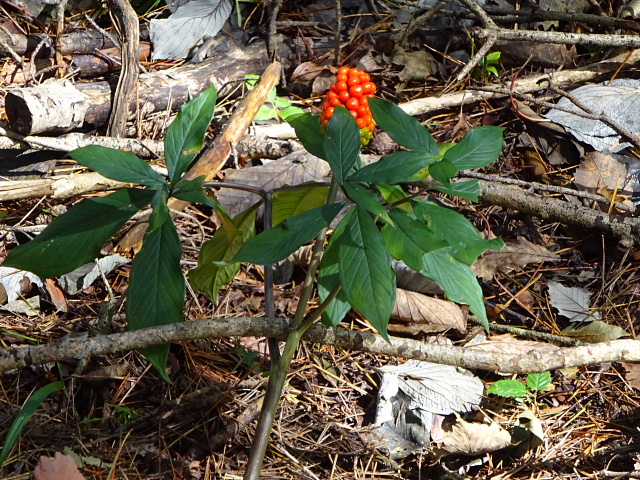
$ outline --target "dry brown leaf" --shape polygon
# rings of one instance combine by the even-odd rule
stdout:
[[[51,301],[56,308],[56,312],[66,312],[68,311],[66,299],[64,291],[61,289],[53,279],[47,278],[45,281],[45,285],[46,289],[49,294]]]
[[[330,73],[329,68],[325,66],[321,66],[314,62],[303,62],[298,65],[294,70],[290,77],[290,81],[304,80],[309,81],[314,79],[318,76],[324,72]]]
[[[441,448],[452,454],[475,455],[491,452],[507,447],[511,445],[511,434],[496,423],[489,424],[473,423],[467,422],[460,418],[456,422],[449,431],[444,431],[443,439]]]
[[[626,189],[627,181],[627,165],[619,161],[611,154],[594,151],[587,154],[574,174],[574,182],[579,189],[599,194],[632,207],[631,196],[632,192]],[[609,206],[604,204],[603,209]]]
[[[285,185],[295,185],[311,181],[326,181],[330,172],[330,167],[326,162],[306,152],[297,151],[277,160],[264,165],[237,170],[233,169],[224,170],[226,182],[243,184],[268,190],[272,190]],[[225,208],[232,218],[260,200],[259,196],[242,190],[223,188],[217,195],[217,199]]]
[[[627,372],[625,375],[625,379],[630,386],[635,389],[640,390],[640,364],[627,362],[622,362],[621,364]]]
[[[86,383],[96,388],[109,386],[115,382],[123,380],[127,373],[127,369],[126,365],[120,364],[116,364],[112,365],[108,365],[97,368],[84,375],[79,375],[78,378],[80,378]]]
[[[36,480],[85,480],[85,478],[79,471],[72,457],[57,452],[53,458],[41,456],[38,464],[33,472]]]
[[[427,324],[440,327],[438,331],[453,329],[463,332],[466,330],[466,324],[467,316],[459,306],[452,302],[438,299],[414,292],[401,289],[396,289],[396,302],[391,316],[395,319],[414,324]]]
[[[471,267],[475,274],[480,277],[485,281],[490,281],[498,271],[502,271],[507,272],[514,269],[523,267],[530,263],[540,263],[548,261],[555,262],[561,260],[559,256],[542,246],[531,243],[523,237],[518,237],[517,242],[513,243],[507,243],[503,249],[499,250],[490,250],[484,253]]]

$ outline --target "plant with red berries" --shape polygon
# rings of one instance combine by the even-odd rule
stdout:
[[[367,145],[371,138],[376,125],[369,107],[369,100],[375,93],[377,89],[376,85],[372,82],[369,74],[356,68],[340,67],[336,83],[332,84],[322,107],[321,124],[325,129],[337,106],[346,107],[355,120],[359,128],[362,146]]]

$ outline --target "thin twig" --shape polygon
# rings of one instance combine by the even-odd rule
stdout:
[[[459,175],[463,178],[474,178],[488,181],[521,186],[530,190],[534,190],[545,191],[560,194],[573,196],[593,201],[608,204],[612,204],[611,199],[603,196],[584,191],[580,191],[573,189],[552,185],[546,185],[535,182],[531,182],[515,179],[483,174],[477,172],[467,171],[462,171]],[[631,207],[619,202],[613,202],[614,206],[619,209],[625,211],[633,211],[635,210]]]

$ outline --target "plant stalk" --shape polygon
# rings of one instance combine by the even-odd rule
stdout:
[[[243,480],[258,480],[273,424],[290,367],[291,362],[297,350],[300,340],[310,324],[304,321],[307,307],[313,291],[316,273],[321,259],[327,232],[327,227],[318,234],[313,250],[312,258],[305,278],[298,305],[284,349],[279,361],[273,363],[267,388],[265,400],[261,410]],[[332,180],[327,199],[327,204],[334,203],[339,188],[334,176]],[[319,318],[320,309],[316,309],[312,316]],[[325,309],[328,302],[323,303]]]

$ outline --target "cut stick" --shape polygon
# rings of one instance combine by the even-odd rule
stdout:
[[[278,83],[281,72],[281,64],[276,61],[266,68],[259,81],[249,93],[236,108],[228,123],[218,137],[205,147],[198,159],[184,175],[184,179],[194,179],[203,175],[206,181],[212,180],[228,159],[234,145],[238,143],[252,122],[260,108],[265,102],[269,94]],[[148,217],[139,221],[123,238],[116,247],[117,251],[122,252],[137,251],[141,245],[144,234],[147,228]],[[182,211],[189,203],[175,199],[171,199],[169,203],[170,209]]]

